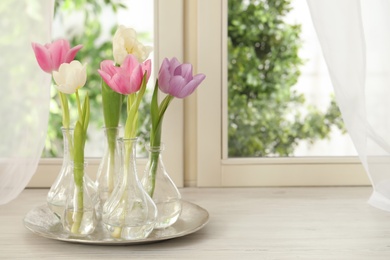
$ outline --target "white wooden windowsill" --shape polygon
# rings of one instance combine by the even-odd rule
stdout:
[[[389,213],[375,209],[366,203],[372,191],[371,187],[313,187],[311,188],[185,188],[181,190],[184,199],[195,203],[207,209],[210,214],[210,220],[206,227],[192,235],[153,244],[130,246],[101,246],[81,245],[51,240],[33,234],[23,227],[22,220],[25,214],[34,207],[44,203],[47,189],[27,189],[14,201],[6,205],[0,206],[0,259],[141,259],[295,259],[390,259],[390,228]]]

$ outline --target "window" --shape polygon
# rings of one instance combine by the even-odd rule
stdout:
[[[174,155],[168,155],[168,150],[164,158],[168,169],[177,185],[194,186],[272,186],[335,185],[365,185],[370,183],[358,159],[354,156],[329,158],[325,157],[277,158],[228,158],[227,153],[227,83],[226,42],[227,0],[201,0],[195,1],[169,0],[159,1],[155,0],[155,41],[159,44],[155,50],[156,58],[155,67],[165,57],[175,56],[179,59],[193,63],[195,71],[205,73],[207,77],[195,94],[183,100],[174,100],[164,120],[164,128],[169,130],[163,130],[164,139],[167,149],[173,151]],[[61,160],[43,160],[30,186],[36,187],[49,186],[56,176]],[[90,164],[89,170],[93,176],[98,164],[98,160],[89,160]]]
[[[227,93],[226,88],[227,84],[226,43],[227,0],[213,1],[199,0],[197,7],[198,17],[197,21],[198,45],[192,51],[196,52],[197,69],[207,75],[206,80],[198,90],[195,105],[191,108],[194,110],[185,112],[197,115],[197,126],[195,135],[197,146],[197,151],[190,161],[196,168],[196,177],[191,181],[196,181],[198,186],[279,186],[302,185],[352,185],[369,184],[368,180],[361,165],[356,157],[344,157],[328,158],[324,157],[298,158],[228,158],[227,153],[227,118],[226,107]],[[195,174],[189,177],[194,178]]]
[[[154,71],[158,70],[159,65],[164,57],[176,57],[180,60],[183,60],[183,0],[171,0],[162,2],[155,0],[149,0],[144,3],[153,3],[154,7],[154,11],[152,11],[154,15]],[[183,186],[183,165],[184,163],[182,159],[183,155],[183,121],[183,102],[180,100],[174,100],[170,106],[169,111],[164,118],[163,141],[167,144],[166,147],[164,162],[169,170],[170,168],[171,176],[178,186]],[[42,159],[38,167],[37,172],[28,185],[30,187],[48,187],[52,184],[58,173],[62,160],[58,158]],[[87,158],[89,165],[86,172],[91,176],[95,176],[99,162],[99,158]],[[140,160],[140,166],[139,171],[141,173],[146,160]],[[137,3],[136,8],[140,8],[137,1],[131,1]]]

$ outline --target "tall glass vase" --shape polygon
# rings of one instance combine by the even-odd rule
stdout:
[[[110,233],[113,238],[128,240],[133,240],[146,238],[152,231],[154,227],[157,214],[156,205],[143,188],[138,178],[136,163],[136,143],[137,139],[127,139],[119,138],[117,144],[121,160],[120,163],[120,175],[118,181],[118,185],[116,185],[111,195],[107,200],[103,207],[103,213],[102,220],[103,224]]]
[[[65,205],[66,198],[67,194],[67,183],[69,182],[69,178],[71,178],[70,165],[71,159],[73,152],[73,143],[72,145],[74,129],[72,128],[62,128],[63,140],[63,157],[62,166],[58,175],[56,179],[52,185],[48,193],[47,198],[47,202],[48,206],[54,214],[61,218]]]
[[[117,156],[116,149],[116,144],[119,134],[121,127],[105,127],[104,131],[106,139],[104,153],[98,169],[96,180],[97,195],[98,199],[97,208],[98,214],[101,215],[103,210],[103,206],[106,201],[111,194],[117,182],[117,178],[116,174],[117,170],[119,157]]]
[[[88,187],[89,181],[85,171],[86,164],[80,164],[70,163],[70,178],[68,178],[66,203],[62,218],[63,229],[74,236],[86,236],[90,234],[94,231],[97,224],[96,209],[95,207],[96,201],[94,200],[95,192]]]
[[[168,227],[175,223],[180,216],[182,207],[181,202],[181,195],[176,186],[168,174],[163,162],[162,155],[164,148],[163,144],[160,146],[153,147],[145,146],[149,153],[149,159],[142,179],[142,183],[145,189],[152,198],[156,205],[158,210],[158,214],[155,227],[156,229],[160,229]]]

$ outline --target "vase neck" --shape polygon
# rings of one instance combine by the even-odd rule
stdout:
[[[118,137],[122,127],[120,126],[117,127],[103,127],[103,128],[106,138],[110,139],[111,137],[115,137],[115,142],[117,137]]]
[[[158,146],[151,146],[148,144],[145,146],[147,151],[150,153],[148,154],[160,154],[164,151],[165,147],[163,143],[162,143]]]
[[[117,142],[119,150],[120,150],[121,164],[123,168],[122,171],[124,180],[130,185],[134,182],[138,181],[137,171],[136,164],[136,148],[137,138],[118,138]]]
[[[61,128],[63,136],[63,157],[65,162],[65,160],[67,161],[71,160],[71,159],[73,155],[73,142],[74,128],[63,128],[65,127]]]

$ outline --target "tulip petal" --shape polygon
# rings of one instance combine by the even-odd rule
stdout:
[[[114,62],[110,60],[105,60],[101,62],[100,65],[101,70],[103,71],[112,77],[112,76],[120,71],[120,68],[114,65]]]
[[[144,75],[146,71],[147,75],[146,80],[147,83],[149,79],[151,74],[151,60],[150,59],[146,60],[144,63],[140,64],[142,65],[142,71]]]
[[[136,92],[140,89],[143,76],[143,73],[141,65],[138,65],[133,71],[130,76],[130,89],[128,94],[130,94]]]
[[[179,76],[174,76],[171,78],[170,85],[170,90],[169,88],[168,94],[172,95],[173,96],[181,98],[179,96],[182,89],[187,83],[183,77]]]
[[[127,55],[121,66],[122,69],[126,71],[133,71],[136,67],[140,65],[140,64],[135,56],[131,54],[130,54],[128,55]]]
[[[75,57],[77,53],[83,46],[84,45],[78,45],[72,48],[67,52],[63,62],[68,63],[69,63],[73,60],[74,60]]]
[[[184,98],[192,94],[195,90],[205,78],[205,75],[203,74],[198,74],[194,76],[193,80],[191,80],[188,84],[184,86],[180,92],[177,97],[182,98]]]
[[[64,63],[59,67],[58,71],[53,71],[53,77],[56,83],[56,88],[60,91],[67,94],[73,94],[78,89],[84,86],[86,82],[87,75],[86,74],[86,66],[81,64],[79,61],[73,61],[70,63]]]
[[[64,81],[63,79],[63,75],[61,74],[57,71],[53,71],[52,75],[54,80],[57,85],[61,85]]]
[[[187,82],[191,81],[193,77],[192,74],[192,65],[190,64],[181,64],[175,69],[174,74],[175,75],[181,75]]]
[[[181,65],[181,64],[174,56],[169,62],[169,70],[172,75],[174,75],[174,72],[177,67]]]
[[[130,80],[129,79],[129,75],[119,73],[114,75],[109,86],[115,91],[124,95],[129,94],[130,84],[129,85]]]
[[[99,75],[100,75],[105,82],[106,84],[110,86],[110,84],[109,84],[112,78],[111,75],[110,75],[104,71],[102,70],[98,70]]]
[[[158,82],[159,88],[162,92],[167,93],[169,92],[170,85],[171,75],[168,70],[162,69],[160,69],[160,72],[158,76]]]
[[[52,71],[52,64],[49,51],[45,47],[41,45],[36,43],[32,43],[32,47],[36,57],[38,64],[42,70],[48,73],[51,73]]]
[[[63,39],[61,39],[54,42],[48,46],[52,61],[53,66],[53,70],[58,70],[61,64],[64,63],[65,58],[66,54],[69,50],[70,49],[69,42]]]

